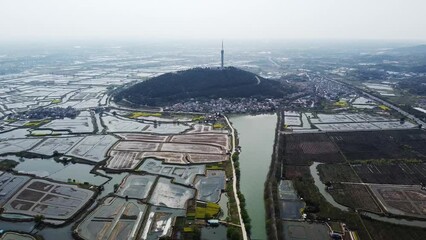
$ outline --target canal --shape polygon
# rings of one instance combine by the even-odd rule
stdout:
[[[275,132],[277,117],[274,113],[270,115],[260,115],[252,116],[248,115],[231,117],[230,120],[238,133],[239,141],[239,145],[243,148],[239,159],[240,163],[241,178],[240,183],[241,191],[244,195],[246,200],[246,207],[251,220],[252,229],[251,232],[251,239],[254,240],[258,239],[265,240],[266,238],[265,216],[264,197],[264,185],[269,168],[273,151],[273,147]]]

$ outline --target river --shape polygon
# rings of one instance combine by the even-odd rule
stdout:
[[[244,195],[246,200],[246,207],[251,220],[252,229],[251,238],[253,240],[259,239],[264,240],[266,239],[264,196],[264,185],[269,168],[273,151],[273,147],[275,132],[277,117],[274,113],[270,115],[260,115],[252,116],[248,115],[231,117],[230,120],[238,133],[239,141],[239,145],[243,148],[239,159],[240,163],[241,178],[240,183],[241,191]]]

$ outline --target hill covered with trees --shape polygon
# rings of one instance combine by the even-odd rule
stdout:
[[[115,96],[116,101],[125,100],[135,104],[154,106],[159,106],[185,100],[194,99],[204,100],[222,98],[232,99],[233,98],[246,98],[255,97],[259,99],[272,98],[281,98],[290,93],[295,92],[292,88],[278,81],[263,78],[252,73],[233,67],[227,67],[223,69],[217,68],[197,68],[171,73],[167,73],[136,84],[120,91]]]

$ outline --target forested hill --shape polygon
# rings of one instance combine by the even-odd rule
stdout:
[[[292,89],[285,86],[280,82],[273,80],[265,79],[252,73],[233,67],[227,67],[223,69],[215,68],[196,68],[177,72],[164,74],[134,85],[121,91],[115,96],[115,100],[119,101],[123,99],[136,104],[155,106],[159,106],[186,100],[193,98],[203,100],[221,98],[246,98],[250,97],[263,98],[280,98],[293,91]]]

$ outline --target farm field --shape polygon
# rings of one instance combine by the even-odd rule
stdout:
[[[293,221],[282,221],[282,226],[284,239],[289,240],[323,240],[329,238],[329,231],[328,227],[324,224]]]
[[[174,164],[186,164],[190,163],[185,159],[189,158],[186,156],[189,154],[172,152],[167,152],[161,151],[163,152],[146,152],[142,153],[142,157],[143,159],[148,158],[152,158],[164,160],[164,162]]]
[[[357,175],[361,178],[363,182],[367,183],[386,184],[390,184],[417,185],[423,182],[426,182],[426,178],[425,174],[426,170],[426,163],[397,163],[393,164],[359,164],[353,165],[353,169],[356,171]]]
[[[46,124],[41,126],[40,129],[50,129],[60,131],[64,130],[69,131],[72,133],[90,133],[94,131],[94,127],[91,116],[86,112],[82,112],[79,116],[73,119],[66,118],[64,119],[58,120],[54,120]]]
[[[169,134],[178,134],[190,129],[190,126],[184,124],[168,123],[164,123],[160,125],[155,125],[152,123],[144,123],[125,118],[106,115],[107,116],[102,116],[102,120],[109,132],[114,133],[122,133],[127,132],[142,133]]]
[[[107,162],[106,167],[112,169],[133,169],[141,162],[141,158],[140,157],[141,153],[140,152],[130,151],[117,151],[114,150],[110,151],[110,157]]]
[[[224,149],[228,149],[229,147],[229,137],[225,134],[186,134],[182,135],[173,135],[170,140],[170,142],[181,143],[203,144],[209,144],[213,145],[218,146]]]
[[[56,152],[62,154],[66,153],[67,152],[80,141],[84,138],[82,137],[59,137],[57,138],[48,138],[46,139],[35,147],[30,150],[30,152],[37,153],[37,154],[50,156],[54,154]]]
[[[188,160],[192,163],[197,164],[206,163],[221,162],[226,161],[229,159],[229,155],[221,154],[211,154],[193,153],[188,153],[187,156]]]
[[[139,230],[141,226],[141,223],[147,211],[147,205],[138,203],[136,200],[129,200],[127,201],[123,199],[115,197],[108,197],[91,213],[79,224],[76,230],[79,237],[89,240],[94,239],[115,239],[119,240],[132,239]]]
[[[344,160],[340,153],[338,148],[334,144],[328,137],[326,134],[314,133],[316,134],[288,134],[283,136],[284,140],[284,144],[285,164],[292,165],[309,165],[310,162],[314,162],[333,163],[343,162]]]
[[[173,209],[160,206],[156,206],[154,207],[150,207],[148,215],[149,217],[145,225],[141,231],[142,232],[141,237],[142,239],[153,240],[158,239],[162,236],[171,234],[173,226],[172,224],[173,220],[177,217],[181,217],[186,216],[186,209]]]
[[[91,161],[96,162],[103,161],[106,157],[106,155],[109,150],[118,140],[116,137],[109,135],[94,135],[92,136],[87,136],[71,149],[67,154],[68,155],[73,156]]]
[[[194,189],[175,184],[171,182],[171,179],[161,177],[158,180],[152,195],[149,200],[150,204],[168,207],[170,208],[185,209],[187,204],[188,200],[194,197],[195,193]]]
[[[288,180],[281,180],[278,189],[279,193],[278,194],[280,210],[280,218],[284,220],[297,220],[302,219],[302,210],[305,206],[305,203],[301,200],[297,194],[296,190],[294,189],[292,181]]]
[[[332,196],[336,202],[354,209],[358,209],[372,212],[381,213],[382,211],[379,206],[378,206],[374,196],[371,195],[367,186],[358,184],[352,184],[344,183],[346,184],[338,183],[333,183],[333,188],[328,191]]]
[[[196,176],[196,175],[200,175],[205,173],[205,165],[178,166],[180,165],[163,164],[162,161],[157,160],[147,158],[149,159],[145,159],[141,166],[138,169],[139,171],[143,171],[148,173],[171,177],[175,179],[173,180],[178,183],[188,185],[192,185]]]
[[[225,172],[220,170],[206,170],[206,176],[197,176],[194,185],[197,190],[196,199],[206,202],[217,202],[220,200],[220,196],[223,190],[225,190],[225,183],[226,179]]]
[[[136,199],[146,199],[157,177],[153,175],[135,175],[131,174],[123,179],[123,180],[117,191],[117,195],[121,197],[126,197]]]
[[[169,136],[161,135],[145,134],[137,133],[118,133],[117,136],[118,136],[124,140],[132,141],[153,142],[166,142],[166,141],[168,137]]]
[[[10,140],[0,141],[0,155],[4,154],[9,153],[21,152],[30,150],[33,147],[37,144],[43,140],[41,139],[29,138],[27,139],[16,139]]]
[[[211,134],[191,134],[169,135],[157,135],[134,133],[121,133],[117,135],[122,139],[115,145],[110,153],[110,157],[105,167],[113,169],[134,169],[143,159],[152,158],[163,160],[167,163],[179,164],[198,163],[207,163],[225,161],[229,156],[226,154],[229,150],[229,138],[227,134],[209,133]]]
[[[406,139],[405,135],[416,134],[415,131],[368,131],[364,132],[350,132],[328,133],[331,140],[333,140],[348,160],[388,159],[426,159],[426,156],[415,150],[419,147],[418,143],[411,146],[412,142],[408,141],[400,141],[397,139]]]
[[[113,150],[118,151],[138,151],[142,152],[147,151],[159,151],[162,149],[159,149],[160,145],[159,143],[148,142],[130,141],[121,141],[115,146],[114,146]]]
[[[11,173],[5,172],[7,173],[3,172],[0,171],[0,187],[1,191],[0,200],[0,206],[3,206],[7,201],[10,198],[23,186],[28,182],[31,178],[27,176],[15,175]]]
[[[397,215],[410,216],[418,217],[422,218],[426,218],[426,192],[419,186],[412,186],[390,185],[386,185],[370,184],[369,186],[374,194],[387,212]]]
[[[62,184],[38,179],[32,179],[13,196],[4,206],[4,213],[10,213],[28,215],[32,216],[41,215],[45,216],[47,219],[64,220],[64,221],[70,218],[77,213],[80,209],[84,207],[89,200],[93,197],[94,192],[89,190],[83,189],[73,185]]]
[[[37,239],[28,234],[24,234],[12,232],[5,232],[0,238],[0,240],[35,240]]]
[[[408,222],[408,218],[425,219],[426,195],[420,184],[426,182],[426,154],[426,135],[424,131],[416,129],[390,130],[383,130],[401,127],[400,122],[378,117],[372,117],[362,114],[319,115],[318,119],[312,115],[310,119],[317,127],[330,126],[324,133],[293,132],[285,129],[280,132],[278,152],[282,166],[281,179],[293,182],[296,190],[306,204],[303,210],[309,220],[344,222],[350,231],[356,231],[360,238],[369,238],[366,229],[372,232],[370,224],[373,222],[399,234],[397,228],[392,229],[390,223],[367,220],[363,213],[381,217],[387,221],[399,222],[401,218]],[[300,218],[297,211],[291,211],[302,206],[280,199],[287,191],[281,191],[281,184],[277,192],[278,202],[274,205],[282,212],[279,221]],[[316,230],[298,226],[294,228],[282,225],[287,229],[282,232],[284,239],[315,239],[315,236],[307,236]],[[308,168],[313,162],[322,163],[318,165],[319,181],[317,175],[313,176]],[[386,235],[391,238],[376,238],[380,239],[397,239],[379,230],[380,234],[370,234],[374,236]],[[423,233],[412,239],[422,239]],[[347,127],[330,129],[338,125]],[[366,130],[370,124],[376,126]],[[286,120],[282,119],[283,125]]]
[[[102,116],[101,118],[104,124],[107,128],[109,132],[113,133],[120,132],[141,132],[150,127],[150,126],[151,125],[142,123],[129,120],[126,120],[112,116],[106,115],[107,116]]]

